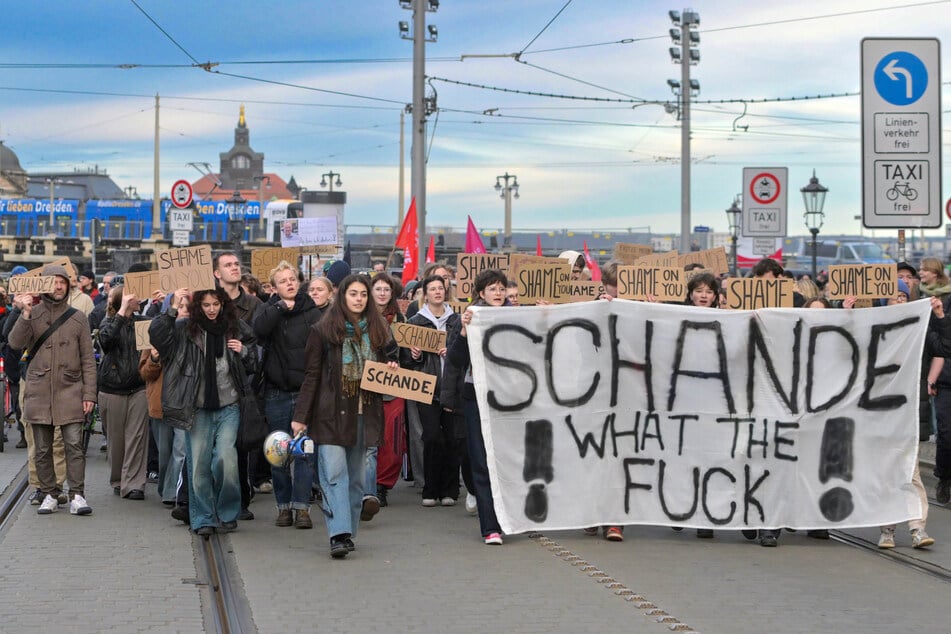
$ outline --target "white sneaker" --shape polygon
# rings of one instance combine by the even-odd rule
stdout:
[[[890,549],[895,548],[895,529],[882,529],[878,543],[878,548],[883,549]]]
[[[465,507],[466,511],[470,514],[476,514],[478,510],[477,505],[476,497],[471,493],[467,493],[465,503]]]
[[[435,507],[437,504],[437,500],[430,498],[423,498],[422,501],[422,506],[425,507]]]
[[[58,509],[58,503],[56,498],[48,494],[47,494],[36,512],[41,515],[55,513]]]
[[[456,500],[453,498],[446,496],[448,497],[443,497],[440,501],[441,506],[447,507],[456,505]]]
[[[935,540],[931,537],[922,529],[911,529],[912,545],[914,549],[921,549],[929,547],[935,543]]]
[[[83,497],[77,494],[70,502],[69,509],[70,514],[77,515],[88,515],[92,513],[92,510]]]

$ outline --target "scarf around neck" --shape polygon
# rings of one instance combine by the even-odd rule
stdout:
[[[940,285],[937,281],[930,284],[920,283],[919,286],[921,294],[927,297],[935,296],[940,297],[951,294],[951,284]]]
[[[217,360],[223,357],[225,350],[225,335],[227,323],[219,314],[219,318],[213,321],[208,319],[204,314],[200,314],[194,319],[205,335],[204,374],[204,408],[213,410],[221,408],[218,396],[217,375]]]
[[[342,344],[343,388],[345,395],[352,396],[358,392],[366,360],[376,360],[372,350],[368,330],[368,322],[365,317],[358,321],[359,335],[351,322],[347,321],[345,325],[346,335]]]

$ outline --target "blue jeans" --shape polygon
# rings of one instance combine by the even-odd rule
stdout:
[[[366,447],[365,462],[365,480],[364,489],[365,495],[376,495],[377,489],[377,466],[379,446]]]
[[[195,530],[206,526],[217,527],[220,522],[235,521],[240,510],[241,502],[237,455],[235,444],[240,416],[238,402],[215,410],[197,409],[193,426],[189,431],[186,455],[189,473],[189,507],[191,528]]]
[[[292,508],[306,510],[310,508],[309,502],[314,475],[313,454],[308,458],[295,458],[289,467],[276,467],[271,464],[271,475],[275,500],[279,510]],[[292,436],[291,421],[298,396],[298,392],[287,392],[268,387],[265,394],[265,413],[270,431],[284,431]]]
[[[332,517],[325,516],[328,534],[331,538],[340,535],[356,536],[363,496],[365,472],[365,443],[363,418],[361,414],[358,419],[356,444],[348,447],[336,445],[317,445],[318,461],[317,469],[325,506],[331,512]]]
[[[175,502],[176,494],[186,450],[186,432],[172,427],[165,423],[163,419],[150,418],[151,428],[159,454],[159,466],[158,493],[162,501]]]
[[[495,511],[487,464],[487,458],[477,401],[463,398],[463,410],[466,423],[466,440],[471,468],[473,489],[472,494],[476,497],[481,533],[483,537],[495,532],[502,533]]]

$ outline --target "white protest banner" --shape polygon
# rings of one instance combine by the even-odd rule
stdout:
[[[763,309],[755,311],[726,311],[619,300],[517,309],[476,307],[467,335],[496,512],[504,533],[632,524],[741,529],[789,527],[804,529],[886,525],[920,517],[920,504],[911,483],[917,452],[917,411],[921,354],[931,306],[924,301],[866,310]]]
[[[338,245],[337,224],[337,220],[335,216],[329,216],[325,217],[305,218],[298,219],[299,246],[334,245]]]

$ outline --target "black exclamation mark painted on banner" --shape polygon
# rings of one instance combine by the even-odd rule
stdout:
[[[823,485],[833,478],[838,478],[851,483],[854,459],[853,446],[855,424],[853,419],[845,417],[831,418],[825,423],[821,444],[819,460],[819,480]],[[847,518],[855,510],[851,492],[843,487],[832,487],[819,498],[819,507],[823,516],[830,521],[839,522]]]
[[[553,437],[552,424],[547,420],[527,421],[525,429],[525,461],[523,469],[523,479],[530,484],[524,510],[526,517],[536,522],[542,522],[547,518],[548,506],[548,500],[546,485],[553,480],[553,468],[552,464],[553,450]],[[543,480],[543,482],[532,482],[536,480]]]

